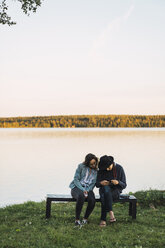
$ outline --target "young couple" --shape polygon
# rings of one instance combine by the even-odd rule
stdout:
[[[88,218],[92,212],[95,206],[95,196],[93,190],[95,186],[99,189],[100,198],[101,202],[101,217],[100,226],[102,227],[106,226],[106,216],[108,211],[110,217],[109,222],[112,223],[116,221],[116,219],[112,210],[112,203],[114,199],[118,199],[120,194],[125,187],[126,189],[126,179],[124,171],[122,166],[114,162],[114,157],[105,155],[100,158],[100,162],[94,154],[90,153],[86,155],[84,162],[79,164],[74,176],[74,180],[70,183],[71,193],[72,197],[76,199],[76,212],[75,225],[80,226],[88,223]],[[81,223],[80,221],[80,216],[82,209],[84,203],[86,198],[88,203],[84,217]]]

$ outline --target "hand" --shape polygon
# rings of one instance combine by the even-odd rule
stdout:
[[[119,184],[118,180],[111,180],[111,183],[115,185]]]
[[[105,186],[109,185],[109,181],[105,180],[104,180],[99,183],[104,186]]]
[[[88,196],[88,192],[86,191],[84,191],[84,195],[86,199]]]

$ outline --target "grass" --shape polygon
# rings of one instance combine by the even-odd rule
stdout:
[[[45,201],[39,203],[33,202],[27,202],[23,204],[9,206],[0,209],[0,248],[59,248],[68,247],[77,248],[107,248],[111,247],[116,248],[128,248],[126,247],[143,248],[156,247],[161,248],[165,248],[165,206],[160,205],[155,208],[146,207],[139,205],[137,207],[137,219],[133,220],[128,214],[128,203],[122,204],[118,203],[114,204],[113,208],[117,219],[117,222],[113,224],[109,224],[104,228],[99,227],[100,215],[100,203],[97,203],[95,208],[89,219],[90,223],[81,229],[74,228],[74,221],[75,203],[52,203],[52,217],[48,220],[45,219]],[[87,202],[84,204],[83,211],[85,211]]]

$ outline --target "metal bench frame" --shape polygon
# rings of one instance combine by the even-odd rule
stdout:
[[[46,199],[46,218],[50,218],[51,214],[51,205],[52,201],[57,202],[76,202],[76,200],[70,195],[63,195],[47,194]],[[136,207],[137,203],[137,198],[135,196],[131,195],[130,194],[129,198],[125,198],[120,195],[120,198],[114,201],[115,202],[120,202],[122,203],[129,202],[129,216],[132,216],[132,219],[136,219],[136,215],[137,209]],[[100,197],[98,196],[95,197],[96,201],[96,202],[100,202]]]

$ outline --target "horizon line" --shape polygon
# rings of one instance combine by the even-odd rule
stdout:
[[[25,116],[13,116],[1,117],[0,115],[0,119],[3,118],[23,118],[30,117],[28,118],[33,117],[51,117],[58,116],[56,117],[63,116],[165,116],[165,114],[55,114],[57,115],[53,114],[55,115],[31,115],[27,116],[29,115]]]

